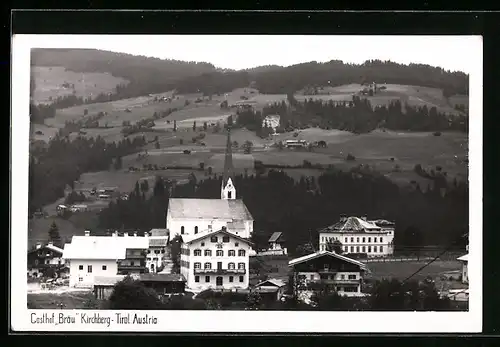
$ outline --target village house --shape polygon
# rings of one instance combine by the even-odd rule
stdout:
[[[344,254],[362,253],[370,257],[380,257],[392,255],[394,250],[393,244],[395,227],[393,222],[382,220],[369,220],[365,217],[347,217],[342,214],[340,221],[319,231],[319,250],[328,250],[328,245],[338,240],[342,245],[342,250]]]
[[[264,251],[265,254],[274,255],[286,255],[287,253],[287,248],[284,247],[284,244],[285,240],[282,232],[274,232],[268,241],[269,245],[268,250]]]
[[[466,254],[456,259],[462,263],[462,282],[464,283],[468,283],[468,254]]]
[[[272,128],[274,132],[276,132],[276,128],[278,128],[280,124],[280,116],[276,114],[274,115],[268,115],[263,119],[262,123],[262,127],[265,127]]]
[[[161,270],[164,264],[169,257],[169,249],[167,246],[169,241],[169,237],[167,229],[152,229],[149,233],[149,247],[147,252],[146,265],[150,273],[155,273]]]
[[[254,289],[263,297],[268,297],[274,300],[280,300],[285,293],[287,284],[283,280],[271,278],[266,280],[259,283],[254,286]]]
[[[62,258],[63,253],[63,249],[56,246],[51,242],[47,244],[43,245],[41,243],[37,243],[34,248],[28,251],[27,255],[28,277],[38,277],[42,276],[45,271],[49,268],[59,269],[60,267],[64,266],[64,262]]]
[[[120,274],[140,273],[146,271],[146,252],[149,247],[149,242],[148,237],[129,236],[127,233],[120,237],[116,232],[111,236],[91,236],[90,231],[86,231],[84,236],[73,236],[71,242],[66,244],[64,248],[63,257],[70,269],[70,279],[69,283],[70,287],[81,287],[92,288],[94,285],[94,277],[108,277]]]
[[[289,265],[292,269],[297,286],[300,291],[313,291],[317,288],[324,287],[336,292],[341,295],[348,296],[365,296],[362,292],[362,286],[364,274],[368,269],[364,264],[356,260],[328,251],[320,251],[315,253],[294,259],[289,261]]]
[[[249,252],[251,249],[251,243],[247,238],[243,238],[230,231],[225,226],[222,229],[191,236],[186,235],[182,236],[183,242],[181,248],[180,266],[182,275],[186,278],[187,282],[186,284],[188,289],[199,291],[207,289],[247,289],[249,284]]]

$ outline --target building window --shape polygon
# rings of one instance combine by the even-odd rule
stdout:
[[[195,276],[195,282],[198,282],[196,283],[200,282],[200,276]]]
[[[194,229],[194,233],[197,234],[198,232],[198,226],[195,226]]]
[[[216,256],[218,256],[222,257],[223,255],[223,250],[217,250],[216,252]]]
[[[81,277],[79,277],[79,282],[82,282],[83,280],[83,278]]]
[[[201,263],[199,262],[195,262],[194,265],[194,269],[201,269]]]
[[[201,247],[204,247],[205,246],[205,242],[201,242]]]
[[[158,261],[158,258],[156,257],[152,259],[154,260],[152,261]]]
[[[329,264],[324,264],[324,268],[323,266],[324,271],[328,271],[329,269]]]
[[[208,262],[204,264],[204,268],[207,269],[211,269],[211,263]]]
[[[228,269],[232,270],[235,269],[235,263],[231,262],[229,263],[228,264]]]
[[[354,253],[354,248],[352,245],[350,248],[350,252],[353,253]]]
[[[380,238],[380,242],[382,243],[383,242],[383,238],[381,236]]]
[[[83,265],[79,265],[79,270],[83,270]]]
[[[371,253],[371,246],[368,246],[368,253]]]
[[[184,233],[184,226],[181,226],[181,235],[185,234]]]
[[[207,256],[212,256],[212,251],[210,250],[205,250],[204,255]]]
[[[134,261],[131,261],[131,264],[129,265],[134,266],[135,262],[134,264]]]
[[[245,268],[245,263],[238,263],[238,269],[244,270]]]
[[[235,242],[235,247],[238,247],[239,245],[239,243],[237,242]]]
[[[245,252],[246,254],[245,250],[239,250],[238,252],[238,256],[245,256]]]
[[[155,250],[154,253],[156,254],[160,254],[160,250]]]
[[[148,249],[147,254],[149,254],[153,251],[149,250]]]
[[[356,248],[356,252],[359,253],[360,252],[360,248],[358,245]]]
[[[357,292],[357,287],[347,286],[348,287],[344,287],[344,292]]]
[[[340,275],[341,280],[344,280],[345,279],[345,275],[343,274]]]
[[[225,243],[229,243],[230,241],[230,240],[229,236],[223,236],[223,242]]]
[[[210,276],[205,276],[205,282],[208,283],[210,282]]]
[[[351,280],[356,280],[356,275],[348,275],[348,279]]]
[[[383,246],[380,246],[380,253],[383,253]]]
[[[359,237],[357,237],[357,241],[355,242],[359,243],[360,241]]]
[[[107,266],[106,265],[102,265],[102,270],[105,271],[107,270]]]
[[[234,256],[235,256],[235,250],[229,250],[228,252],[228,256],[231,256],[229,257]]]
[[[210,239],[212,243],[217,243],[218,241],[218,240],[217,236],[212,236]]]
[[[239,276],[239,282],[244,282],[244,276]]]
[[[364,246],[362,246],[362,253],[365,253],[366,251],[366,247]]]
[[[371,237],[368,237],[368,243],[371,243]]]
[[[92,265],[88,265],[88,273],[92,273]]]
[[[231,282],[232,283],[234,279],[234,277],[233,276],[229,276],[229,282]]]
[[[366,238],[364,236],[362,239],[363,244],[364,243],[365,243]]]
[[[354,237],[351,237],[351,243],[355,242],[354,241]]]
[[[348,247],[346,246],[344,246],[344,252],[348,252]]]
[[[321,238],[321,242],[324,242],[324,239],[326,238],[322,237]]]
[[[201,250],[199,249],[195,249],[194,252],[194,256],[201,256]]]
[[[345,238],[345,243],[349,242],[348,241],[348,238],[346,236]]]

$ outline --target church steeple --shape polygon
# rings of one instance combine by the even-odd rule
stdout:
[[[222,182],[221,189],[221,199],[236,199],[236,190],[233,183],[234,177],[234,171],[232,159],[232,144],[230,136],[231,128],[231,123],[228,118],[227,133],[227,138],[225,154],[224,169]]]

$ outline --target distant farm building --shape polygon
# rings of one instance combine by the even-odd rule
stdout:
[[[294,140],[286,140],[282,143],[288,148],[303,148],[307,146],[307,142],[304,140],[298,140],[292,139]]]
[[[274,132],[275,130],[276,132],[276,128],[279,127],[280,123],[280,116],[278,115],[268,115],[263,119],[262,126],[263,127],[267,126],[268,128],[272,128]]]

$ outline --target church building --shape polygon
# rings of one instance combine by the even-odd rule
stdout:
[[[173,236],[180,235],[183,242],[181,248],[181,273],[187,280],[186,286],[191,289],[202,290],[210,288],[219,289],[247,288],[249,280],[248,266],[249,262],[249,254],[252,248],[250,240],[253,230],[253,218],[243,201],[237,198],[237,192],[234,183],[234,170],[232,162],[232,145],[230,137],[230,128],[228,127],[226,151],[220,198],[212,199],[180,198],[173,198],[169,199],[166,222],[166,227]]]

